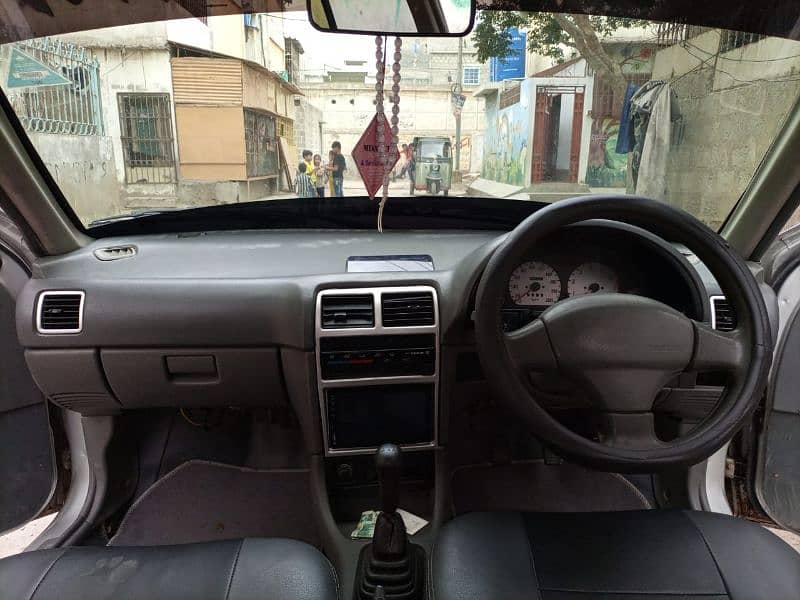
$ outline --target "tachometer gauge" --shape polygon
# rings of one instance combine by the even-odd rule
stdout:
[[[557,302],[561,295],[561,281],[555,270],[543,262],[529,261],[522,264],[513,271],[509,281],[509,294],[514,303],[518,305],[551,305]]]
[[[568,282],[568,293],[570,297],[605,292],[619,292],[619,279],[617,273],[609,267],[601,263],[595,262],[587,262],[577,267],[570,276]]]

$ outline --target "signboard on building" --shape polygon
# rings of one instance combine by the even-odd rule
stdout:
[[[507,31],[511,37],[509,56],[503,59],[494,58],[490,59],[490,81],[495,82],[510,79],[523,79],[525,76],[525,70],[527,50],[526,39],[526,33],[520,31],[516,28],[512,28]]]
[[[352,152],[352,156],[370,198],[373,199],[383,184],[384,166],[380,160],[377,139],[378,126],[377,115],[374,115]],[[391,171],[399,159],[398,145],[385,142],[385,150],[388,156],[387,173]],[[390,125],[388,120],[385,124],[385,139],[391,140]]]
[[[22,51],[17,48],[13,48],[11,53],[7,81],[7,88],[14,88],[57,85],[72,85],[73,81],[65,77],[58,71]]]

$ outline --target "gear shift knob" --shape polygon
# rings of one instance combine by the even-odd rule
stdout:
[[[395,512],[397,508],[399,499],[399,489],[402,460],[402,453],[399,447],[394,444],[384,444],[378,450],[376,454],[375,460],[380,492],[380,496],[381,510],[391,514]]]

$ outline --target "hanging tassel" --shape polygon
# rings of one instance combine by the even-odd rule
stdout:
[[[377,227],[379,232],[383,232],[383,217],[385,206],[388,200],[390,173],[391,169],[394,165],[399,139],[399,113],[401,70],[401,58],[402,38],[396,37],[394,44],[395,48],[392,67],[392,85],[390,97],[391,111],[389,137],[391,151],[387,154],[385,140],[385,114],[383,110],[383,84],[381,88],[380,109],[378,113],[378,134],[379,156],[384,168],[382,197],[379,205]],[[383,71],[385,77],[385,59],[388,52],[383,56],[384,60]]]

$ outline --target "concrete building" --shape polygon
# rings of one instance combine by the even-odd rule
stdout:
[[[800,90],[800,42],[745,33],[677,26],[665,32],[671,44],[659,50],[655,56],[652,78],[670,80],[677,97],[681,118],[666,168],[666,195],[662,199],[698,215],[714,229],[718,229],[745,189],[783,124]],[[745,144],[735,142],[746,138]]]
[[[459,40],[450,38],[405,38],[403,46],[400,99],[400,143],[409,143],[414,136],[447,136],[455,143],[456,118],[453,113],[452,90],[454,85],[460,83],[467,98],[461,114],[461,171],[471,171],[472,150],[475,137],[483,136],[485,106],[482,98],[475,97],[474,93],[488,78],[488,66],[477,63],[476,52],[469,38],[465,38],[462,50],[462,73],[458,73]],[[374,69],[364,60],[344,57],[340,65],[334,64],[322,69],[305,71],[300,86],[304,92],[303,104],[308,104],[321,114],[321,146],[326,152],[333,140],[340,140],[345,153],[349,154],[375,113],[375,88]],[[359,177],[355,169],[349,169],[346,177]]]
[[[73,79],[73,85],[8,90],[16,109],[24,115],[31,113],[28,128],[43,159],[68,197],[76,199],[76,211],[85,221],[143,209],[179,208],[260,198],[288,185],[285,164],[295,162],[294,97],[301,92],[287,80],[285,43],[281,23],[268,15],[236,15],[141,24],[75,33],[48,40],[34,40],[13,46]],[[6,73],[12,47],[4,51]]]

